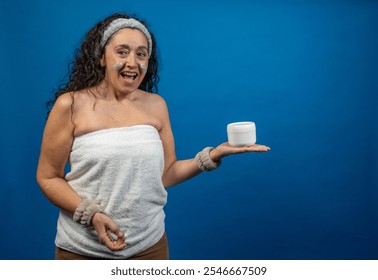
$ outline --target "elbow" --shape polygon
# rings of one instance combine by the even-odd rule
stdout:
[[[45,176],[42,176],[41,172],[37,171],[36,176],[36,180],[39,186],[43,193],[45,193],[46,183],[45,185],[46,178],[43,177]]]
[[[40,168],[37,168],[36,176],[36,180],[39,186],[42,187],[43,183],[42,185],[43,181],[43,177],[41,173]]]
[[[168,166],[167,167],[164,171],[162,177],[162,181],[164,188],[168,188],[173,186],[177,184],[175,181],[175,174],[173,166],[174,168],[175,161]]]
[[[51,178],[48,176],[47,176],[46,172],[42,172],[44,171],[40,168],[38,168],[36,174],[36,180],[41,190],[45,195],[49,187],[49,182]]]
[[[168,180],[162,179],[162,181],[164,188],[168,188],[173,186],[176,185],[172,183]]]
[[[169,176],[165,175],[167,174],[165,172],[162,177],[162,183],[164,187],[164,188],[168,188],[172,186],[174,185],[172,184],[170,179]]]

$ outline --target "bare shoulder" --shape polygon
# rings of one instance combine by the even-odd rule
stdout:
[[[71,118],[72,112],[72,110],[73,98],[71,93],[65,93],[61,95],[60,95],[55,102],[49,114],[48,120],[51,123],[61,122],[67,119]]]
[[[89,106],[92,106],[93,103],[95,98],[86,91],[78,91],[74,92],[68,92],[61,95],[56,101],[53,110],[55,107],[57,111],[69,113],[71,114],[75,112],[76,113]]]
[[[72,138],[73,132],[75,127],[72,121],[72,110],[73,98],[70,93],[65,93],[58,97],[50,113],[45,127],[44,138],[44,146],[48,147],[52,147],[58,143],[60,148],[65,142],[68,148],[72,142]]]
[[[151,93],[149,93],[148,96],[148,101],[149,105],[153,111],[163,113],[167,113],[168,109],[167,103],[166,102],[163,97],[157,94]]]
[[[72,105],[74,100],[73,97],[72,93],[68,92],[59,96],[56,101],[54,105],[54,108],[61,111],[65,111],[71,108]]]
[[[166,102],[163,97],[157,94],[144,92],[144,100],[142,101],[144,105],[143,105],[146,111],[155,121],[156,122],[156,126],[160,132],[163,127],[169,126],[170,121],[169,118],[168,107]]]

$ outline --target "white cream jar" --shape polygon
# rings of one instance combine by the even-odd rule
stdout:
[[[227,129],[228,141],[230,145],[235,146],[241,146],[252,145],[256,143],[256,127],[254,122],[234,122],[236,123],[231,123],[227,125]]]

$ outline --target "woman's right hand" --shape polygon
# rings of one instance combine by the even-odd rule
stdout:
[[[125,240],[125,235],[113,221],[110,217],[103,213],[98,212],[93,215],[92,219],[92,223],[97,233],[100,243],[103,244],[113,251],[118,251],[123,249],[126,247]]]

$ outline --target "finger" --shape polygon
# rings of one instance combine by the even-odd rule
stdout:
[[[253,150],[255,152],[265,152],[269,151],[269,148],[267,147],[260,147]]]
[[[101,230],[98,234],[98,237],[100,244],[104,244],[104,245],[109,241],[111,241],[107,233],[102,231]]]
[[[107,234],[109,238],[111,241],[115,241],[118,240],[118,235],[117,237],[114,233],[110,232],[112,231],[108,229],[107,232]]]
[[[267,151],[270,149],[268,147],[264,146],[259,146],[255,147],[255,150],[258,151]]]
[[[125,239],[125,234],[123,232],[119,231],[116,233],[112,232],[109,228],[107,231],[107,233],[109,237],[112,241],[122,240],[124,243]]]
[[[123,240],[123,242],[124,242],[126,238],[124,233],[120,231],[119,232],[117,235],[119,239]]]
[[[265,152],[270,150],[270,147],[264,145],[254,144],[252,145],[246,147],[248,147],[248,151],[257,152]]]
[[[113,251],[118,251],[124,249],[126,246],[126,244],[119,239],[115,241],[112,241],[108,238],[103,244],[108,248]]]
[[[263,145],[262,147],[263,151],[269,151],[270,149],[270,147]]]
[[[125,241],[125,234],[113,223],[109,223],[107,226],[108,231],[108,235],[109,233],[112,240],[117,240],[119,239]]]
[[[109,248],[110,250],[115,251],[124,249],[127,245],[125,243],[123,238],[118,238],[108,229],[107,229],[104,234],[102,231],[99,235],[99,242]]]
[[[126,246],[124,237],[119,238],[115,235],[108,229],[104,228],[103,228],[99,230],[98,235],[99,239],[99,243],[104,245],[110,249],[111,250],[121,250],[125,248]],[[111,235],[113,234],[114,236]]]

